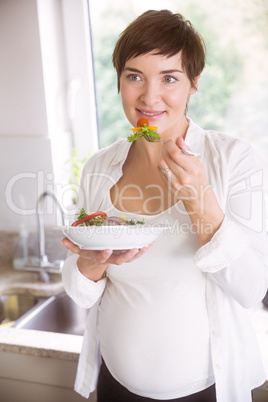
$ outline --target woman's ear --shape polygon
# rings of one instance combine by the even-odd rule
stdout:
[[[198,89],[198,86],[200,75],[196,77],[195,77],[192,84],[190,91],[190,95],[192,95],[196,93]]]

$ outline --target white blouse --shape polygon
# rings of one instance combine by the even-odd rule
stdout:
[[[193,257],[199,246],[198,240],[188,215],[184,208],[181,201],[165,211],[154,216],[134,215],[139,219],[144,218],[147,224],[155,225],[162,224],[169,227],[159,237],[143,257],[123,266],[109,265],[107,270],[108,280],[100,305],[98,326],[101,354],[112,376],[131,392],[144,397],[163,400],[178,398],[198,392],[215,383],[210,348],[208,317],[206,305],[206,275],[201,271],[196,269]],[[123,213],[113,208],[111,215],[119,216]],[[133,214],[125,214],[127,219],[133,218]],[[107,209],[111,206],[111,202],[107,202]]]
[[[251,402],[251,390],[265,382],[265,375],[256,338],[246,309],[254,306],[261,301],[267,291],[268,277],[268,247],[262,197],[262,170],[257,166],[248,142],[216,132],[203,130],[191,121],[185,140],[193,151],[201,154],[201,160],[206,168],[209,179],[221,207],[225,213],[225,220],[210,242],[200,248],[196,247],[196,236],[189,236],[189,245],[185,250],[188,259],[193,261],[194,269],[202,273],[204,280],[204,286],[212,364],[216,384],[217,402]],[[105,293],[112,289],[111,285],[115,266],[108,266],[108,277],[95,283],[82,275],[76,265],[77,255],[71,255],[67,259],[63,268],[62,279],[66,291],[81,307],[90,308],[76,377],[75,390],[87,398],[96,387],[100,362],[100,329],[102,306],[101,300],[105,300]],[[88,213],[100,210],[110,213],[113,207],[109,201],[110,188],[118,181],[122,174],[122,168],[131,144],[123,139],[110,146],[99,151],[91,157],[84,168],[78,204],[78,208],[84,207]],[[154,245],[140,260],[149,258],[154,262]],[[109,352],[103,343],[103,351],[109,361]],[[186,261],[178,255],[178,266]],[[162,322],[158,320],[156,329],[160,330]],[[170,264],[168,252],[166,258],[166,265]],[[176,315],[176,309],[172,309],[172,316]],[[129,379],[121,379],[124,385]],[[211,379],[208,368],[207,380]]]

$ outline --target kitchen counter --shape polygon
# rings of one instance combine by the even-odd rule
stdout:
[[[15,328],[8,328],[2,327],[0,330],[0,352],[26,354],[31,356],[51,358],[62,360],[77,361],[81,350],[83,337],[81,336],[40,331]]]
[[[16,271],[12,269],[5,269],[0,267],[0,294],[5,295],[14,293],[17,294],[28,294],[39,297],[48,297],[58,295],[64,292],[61,280],[61,276],[58,274],[50,274],[50,283],[45,283],[39,280],[39,272],[32,272]]]
[[[82,336],[24,329],[0,326],[0,352],[25,354],[35,356],[77,361],[82,345]],[[59,295],[64,292],[60,275],[56,274],[50,275],[51,281],[48,283],[40,282],[38,272],[31,272],[15,271],[9,266],[0,266],[0,294],[4,295],[15,294],[32,295],[38,297],[47,297]]]
[[[78,335],[74,335],[15,328],[2,326],[0,329],[0,352],[3,352],[28,355],[30,356],[52,358],[60,360],[72,361],[77,362],[82,346],[83,337]],[[61,278],[58,274],[51,278],[51,283],[44,283],[39,280],[38,273],[28,272],[18,272],[11,269],[3,270],[0,270],[0,293],[9,294],[15,293],[26,294],[30,294],[42,297],[48,297],[61,294],[64,290],[61,282]],[[268,381],[268,309],[261,303],[249,312],[259,341],[266,372],[266,378]]]
[[[4,319],[0,328],[0,380],[1,398],[7,402],[22,401],[33,402],[37,400],[41,402],[63,400],[67,402],[81,402],[85,399],[73,390],[79,355],[82,347],[83,336],[28,329],[10,327],[12,318],[8,318],[7,323]],[[0,295],[22,295],[22,299],[27,300],[23,309],[27,308],[29,302],[30,308],[33,298],[23,298],[23,296],[33,296],[42,303],[42,299],[62,300],[61,296],[64,292],[60,274],[50,274],[50,283],[41,282],[39,272],[14,270],[12,263],[14,248],[18,234],[0,231]],[[59,246],[62,234],[58,231],[47,231],[46,246],[49,261],[66,258],[66,248]],[[34,256],[37,249],[36,234],[29,234],[29,254]],[[88,401],[96,402],[96,398],[93,392]],[[10,297],[11,305],[16,305],[15,298]],[[3,297],[4,301],[9,303],[7,297]],[[44,319],[44,323],[52,321]],[[60,296],[55,298],[52,296]]]

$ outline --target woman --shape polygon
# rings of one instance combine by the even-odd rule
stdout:
[[[62,242],[72,253],[66,261],[63,270],[63,283],[68,294],[80,305],[90,309],[76,380],[75,389],[85,397],[97,387],[98,401],[192,401],[251,402],[251,390],[264,382],[265,378],[255,336],[250,325],[246,309],[261,301],[267,291],[267,267],[264,262],[267,245],[266,234],[254,225],[262,219],[260,207],[251,203],[251,190],[243,191],[243,183],[258,182],[258,170],[249,145],[244,141],[213,131],[203,130],[185,115],[189,99],[197,90],[199,78],[205,64],[204,44],[200,36],[181,15],[162,10],[145,12],[126,28],[115,46],[113,61],[118,77],[118,85],[125,114],[134,128],[139,118],[146,118],[158,131],[165,143],[149,143],[143,137],[131,144],[124,138],[91,156],[84,169],[78,206],[89,212],[101,210],[112,215],[141,218],[147,222],[168,224],[171,228],[152,245],[119,253],[112,250],[94,251],[81,250],[67,239]],[[246,218],[250,204],[254,211],[254,222]],[[183,153],[185,148],[201,156],[190,156]]]

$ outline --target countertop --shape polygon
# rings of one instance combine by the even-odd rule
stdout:
[[[39,280],[39,275],[37,272],[17,271],[10,269],[0,269],[0,294],[5,295],[14,293],[19,294],[30,294],[34,296],[47,297],[58,295],[64,291],[61,281],[60,275],[56,274],[51,274],[51,279],[49,283],[45,283]]]
[[[82,336],[39,331],[26,329],[12,328],[0,328],[0,352],[16,353],[42,357],[51,358],[62,360],[66,360],[77,361],[81,350],[83,337]]]
[[[46,357],[58,359],[77,361],[81,350],[83,337],[78,335],[74,335],[24,329],[0,326],[0,352],[17,353],[35,356]],[[48,297],[62,294],[64,291],[61,280],[61,276],[56,274],[52,275],[49,283],[40,282],[38,273],[34,272],[30,272],[16,271],[9,267],[0,267],[0,294],[12,294],[12,293],[38,296],[43,297]]]
[[[78,335],[72,335],[25,329],[0,327],[0,352],[5,352],[16,353],[47,357],[58,359],[77,361],[81,350],[83,337]],[[18,272],[11,270],[0,270],[0,293],[11,294],[15,291],[22,294],[33,294],[37,296],[51,296],[60,294],[64,291],[62,286],[61,279],[59,275],[52,277],[52,281],[47,284],[39,281],[37,273],[22,272]],[[258,338],[265,367],[267,381],[268,379],[268,309],[261,303],[254,308],[250,310],[250,316]]]

